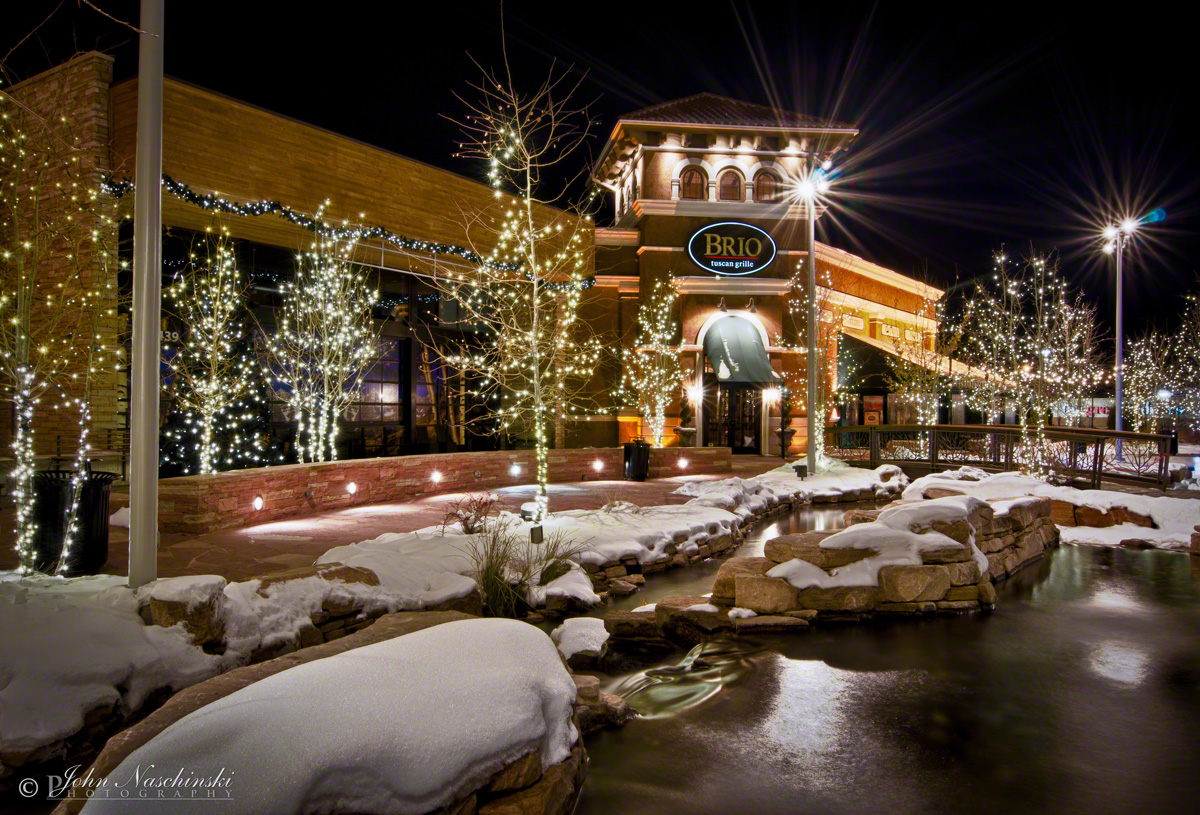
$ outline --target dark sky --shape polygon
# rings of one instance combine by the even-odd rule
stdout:
[[[942,5],[910,2],[808,4],[776,1],[752,3],[507,3],[504,9],[510,59],[521,83],[542,77],[552,58],[586,73],[580,94],[597,122],[590,151],[597,153],[620,113],[706,90],[854,122],[862,132],[843,161],[837,192],[837,224],[823,224],[823,239],[905,273],[945,284],[988,272],[992,251],[1060,250],[1065,275],[1097,302],[1105,318],[1113,309],[1111,257],[1099,254],[1096,233],[1106,218],[1166,208],[1167,221],[1144,232],[1127,263],[1126,301],[1131,334],[1151,320],[1168,327],[1181,292],[1197,285],[1197,182],[1200,166],[1186,112],[1196,104],[1192,25],[1157,8],[1130,7],[1119,18],[1095,5],[1050,2]],[[478,75],[470,57],[489,67],[500,64],[500,6],[497,2],[297,4],[292,11],[277,3],[167,0],[166,73],[220,92],[469,176],[482,177],[481,165],[452,157],[458,130],[446,117],[462,114],[457,98]],[[7,59],[7,69],[21,75],[33,72],[94,46],[116,54],[118,79],[136,72],[136,46],[130,33],[74,0],[65,0],[48,25]],[[56,6],[45,1],[7,10],[0,46],[5,51]],[[137,3],[92,0],[115,17],[136,21]]]

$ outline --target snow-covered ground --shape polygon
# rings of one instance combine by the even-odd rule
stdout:
[[[791,464],[786,464],[755,477],[687,482],[677,489],[675,493],[695,497],[686,506],[705,505],[723,508],[744,516],[766,508],[769,504],[768,495],[783,500],[809,501],[823,497],[840,496],[852,492],[872,492],[874,498],[885,499],[895,495],[909,482],[902,470],[894,465],[883,465],[873,470],[851,467],[836,459],[824,458],[818,473],[803,480],[797,477]]]
[[[0,627],[10,645],[0,651],[0,752],[18,752],[49,744],[81,729],[84,715],[97,706],[120,702],[128,711],[138,708],[148,692],[161,687],[177,689],[245,663],[254,651],[291,641],[328,602],[388,613],[426,608],[471,594],[476,588],[470,554],[475,540],[456,525],[393,533],[329,550],[317,560],[368,569],[378,577],[379,585],[309,577],[273,583],[263,591],[261,580],[227,584],[213,576],[162,579],[135,594],[120,576],[73,579],[0,577]],[[543,586],[531,586],[530,601],[539,605],[552,596],[569,596],[591,606],[601,601],[580,564],[605,564],[631,556],[645,564],[663,558],[670,543],[683,555],[694,555],[705,540],[733,533],[746,519],[782,501],[853,492],[884,498],[893,495],[908,481],[897,467],[861,470],[827,459],[823,471],[802,482],[787,465],[754,478],[687,482],[675,492],[693,497],[684,504],[646,507],[620,502],[598,510],[554,512],[543,524],[546,539],[559,534],[577,547],[576,564],[565,574]],[[210,656],[194,645],[184,628],[145,625],[137,610],[150,598],[192,604],[215,598],[227,648],[221,656]],[[496,521],[509,525],[514,535],[528,541],[531,524],[507,512]]]
[[[1031,496],[1046,497],[1105,512],[1115,507],[1122,507],[1152,519],[1157,528],[1148,528],[1129,523],[1106,527],[1060,526],[1063,542],[1110,546],[1119,545],[1123,540],[1136,539],[1164,549],[1188,549],[1193,529],[1200,521],[1200,500],[1147,496],[1107,490],[1083,490],[1056,486],[1016,473],[989,474],[975,468],[964,468],[933,474],[916,479],[906,488],[903,495],[905,499],[923,498],[926,490],[933,488],[951,489],[980,499],[991,500]]]
[[[485,784],[495,773],[531,752],[538,752],[543,770],[566,759],[579,736],[571,717],[578,690],[549,638],[535,627],[514,620],[480,619],[452,622],[291,668],[233,693],[182,718],[130,755],[108,777],[116,785],[140,772],[151,778],[228,778],[228,799],[219,808],[222,813],[309,812],[384,812],[419,815],[451,803]],[[86,805],[83,813],[127,812],[130,806],[117,789],[107,798],[100,789]],[[214,802],[201,796],[171,802],[171,812],[211,813]]]

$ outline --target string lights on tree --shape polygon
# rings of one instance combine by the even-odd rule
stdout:
[[[659,280],[650,296],[639,307],[639,336],[637,347],[625,351],[623,358],[624,367],[622,383],[616,394],[617,401],[623,404],[636,406],[640,411],[654,447],[662,447],[666,424],[667,411],[679,396],[683,376],[680,366],[681,345],[676,339],[679,335],[679,327],[673,316],[676,302],[675,290]]]
[[[177,331],[164,332],[164,363],[170,372],[163,380],[164,393],[182,422],[168,431],[172,440],[185,449],[186,458],[200,475],[217,472],[241,461],[261,463],[266,455],[266,443],[249,429],[259,417],[259,367],[250,351],[246,304],[249,282],[238,268],[235,246],[225,227],[210,227],[164,292]]]
[[[348,408],[359,400],[364,372],[378,355],[378,328],[373,318],[373,310],[379,291],[370,285],[364,267],[351,261],[356,244],[325,236],[314,242],[309,250],[298,254],[293,278],[281,284],[283,299],[274,332],[263,339],[265,354],[264,372],[275,395],[295,422],[298,459],[303,462],[336,460],[338,427]]]
[[[472,348],[449,354],[444,361],[476,382],[475,396],[487,404],[494,419],[493,429],[508,436],[531,437],[535,452],[537,492],[533,520],[539,523],[548,512],[548,452],[552,435],[556,446],[565,446],[566,422],[573,415],[582,415],[591,402],[584,389],[595,374],[602,347],[585,322],[577,319],[583,292],[588,286],[586,253],[591,232],[590,217],[581,213],[594,197],[594,192],[573,215],[558,208],[564,196],[546,192],[544,176],[555,171],[586,139],[588,122],[586,112],[570,108],[573,90],[566,73],[553,73],[530,94],[518,93],[506,64],[503,78],[487,71],[475,90],[463,128],[466,137],[457,155],[484,160],[497,202],[490,208],[467,214],[467,236],[480,260],[473,272],[438,275],[435,284],[442,298],[457,303],[464,322],[481,328],[479,340]]]

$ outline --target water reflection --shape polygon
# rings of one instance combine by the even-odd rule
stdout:
[[[753,670],[752,657],[763,650],[762,646],[742,641],[715,641],[697,645],[679,663],[666,665],[633,674],[618,684],[614,691],[622,696],[645,718],[655,718],[674,714],[704,702],[726,687],[742,680]]]
[[[1066,546],[1001,585],[998,609],[990,616],[818,626],[803,636],[768,639],[746,651],[703,650],[613,683],[650,716],[588,739],[592,767],[578,812],[643,814],[909,812],[1064,813],[1191,812],[1200,792],[1200,642],[1200,601],[1192,558],[1178,554]],[[690,581],[702,564],[673,573]]]

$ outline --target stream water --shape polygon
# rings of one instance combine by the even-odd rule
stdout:
[[[621,694],[644,715],[622,728],[588,736],[591,770],[577,811],[580,815],[794,813],[1106,813],[1195,812],[1200,795],[1200,558],[1159,551],[1129,551],[1064,545],[998,587],[998,608],[990,615],[816,626],[804,635],[710,643],[633,674],[601,677],[603,689]],[[650,578],[644,591],[615,605],[630,608],[672,594],[709,592],[719,559]],[[763,541],[788,531],[840,527],[843,508],[809,508],[755,530],[736,554],[760,554]]]

